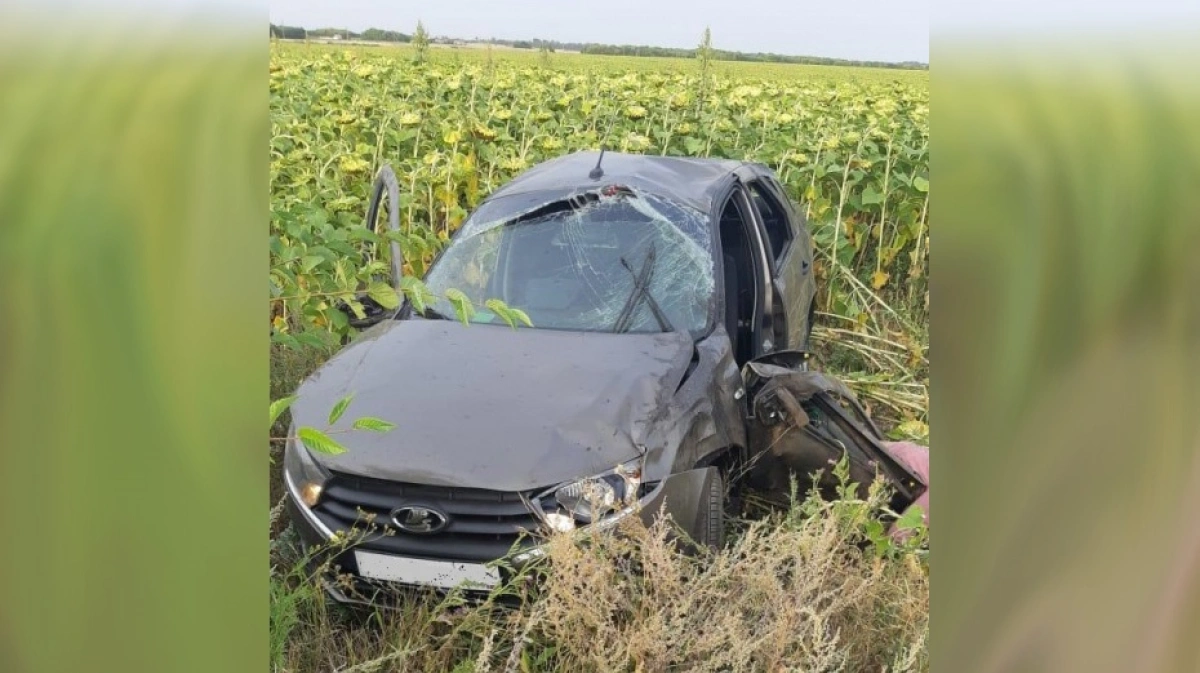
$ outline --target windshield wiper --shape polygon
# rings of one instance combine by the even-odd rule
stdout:
[[[413,313],[422,317],[423,318],[433,320],[450,320],[450,317],[435,309],[432,306],[426,305],[424,311],[418,312],[410,303],[409,305]]]
[[[625,332],[630,328],[634,310],[643,298],[650,307],[651,311],[661,330],[665,332],[675,331],[673,327],[655,299],[649,289],[654,271],[654,262],[656,258],[656,248],[652,243],[640,272],[635,272],[630,264],[623,255],[620,259],[620,263],[634,276],[634,284],[633,289],[614,325],[613,332]]]

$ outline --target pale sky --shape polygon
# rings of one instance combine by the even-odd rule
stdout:
[[[978,2],[970,0],[934,0],[931,23],[935,37],[1000,36],[1034,36],[1051,34],[1076,36],[1125,34],[1132,35],[1139,32],[1169,30],[1194,30],[1200,26],[1200,2],[1193,0],[1004,0],[988,2]]]
[[[929,62],[929,36],[937,40],[1005,43],[1014,38],[1082,38],[1159,39],[1168,30],[1172,44],[1200,32],[1200,0],[855,0],[752,0],[748,2],[699,0],[441,0],[432,3],[413,0],[110,0],[9,0],[0,3],[0,22],[7,11],[57,13],[81,9],[134,10],[139,17],[182,15],[202,8],[215,17],[236,16],[238,21],[252,20],[267,9],[271,23],[358,30],[373,27],[411,33],[420,18],[432,34],[463,38],[540,39],[690,48],[696,45],[706,25],[711,26],[716,48],[867,60]]]
[[[714,46],[722,49],[883,61],[929,61],[929,0],[818,0],[753,0],[749,2],[706,0],[444,0],[437,2],[416,2],[410,0],[272,0],[269,11],[271,23],[308,27],[336,27],[359,31],[371,27],[411,33],[420,19],[432,35],[465,38],[533,39],[692,48],[699,42],[706,25],[712,28]]]

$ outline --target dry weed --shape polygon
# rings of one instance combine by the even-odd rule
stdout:
[[[428,594],[411,594],[397,610],[378,610],[365,619],[344,615],[342,610],[314,600],[293,633],[279,669],[290,671],[455,671],[459,672],[606,671],[658,672],[663,671],[922,671],[927,669],[928,575],[924,560],[910,553],[879,556],[864,548],[858,532],[880,495],[873,490],[868,501],[823,503],[752,521],[722,551],[690,556],[679,552],[667,524],[647,528],[632,518],[617,531],[582,542],[569,536],[556,536],[546,541],[547,557],[537,571],[539,578],[518,608],[501,608],[491,601],[472,604]]]

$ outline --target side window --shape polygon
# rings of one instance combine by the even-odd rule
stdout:
[[[778,201],[772,192],[758,181],[753,181],[748,186],[750,195],[755,207],[762,219],[772,256],[777,261],[781,259],[793,237],[792,231],[785,208]]]

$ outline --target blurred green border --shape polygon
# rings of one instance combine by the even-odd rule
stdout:
[[[1195,73],[1197,35],[1172,35],[1088,42],[1057,35],[1039,43],[1017,40],[985,46],[933,41],[931,165],[939,189],[930,200],[939,231],[932,255],[931,409],[937,519],[932,563],[931,651],[934,671],[1200,671],[1200,529],[1192,518],[1200,511],[1200,83]]]
[[[73,10],[58,16],[20,14],[11,8],[0,12],[0,344],[0,550],[0,671],[261,670],[267,658],[266,452],[262,449],[267,399],[267,330],[262,318],[266,296],[267,148],[266,31],[242,17],[229,24],[204,15],[157,22],[154,16],[118,16]]]
[[[6,13],[0,23],[0,504],[4,556],[0,578],[0,670],[260,670],[266,659],[266,486],[261,419],[267,402],[266,331],[262,323],[267,209],[266,40],[256,18],[151,20],[146,17],[32,16]],[[933,265],[933,435],[938,515],[934,557],[932,647],[935,671],[1196,671],[1200,660],[1200,530],[1191,519],[1200,508],[1200,264],[1200,135],[1192,34],[1134,43],[1031,46],[989,52],[934,43],[932,122],[939,228]]]

